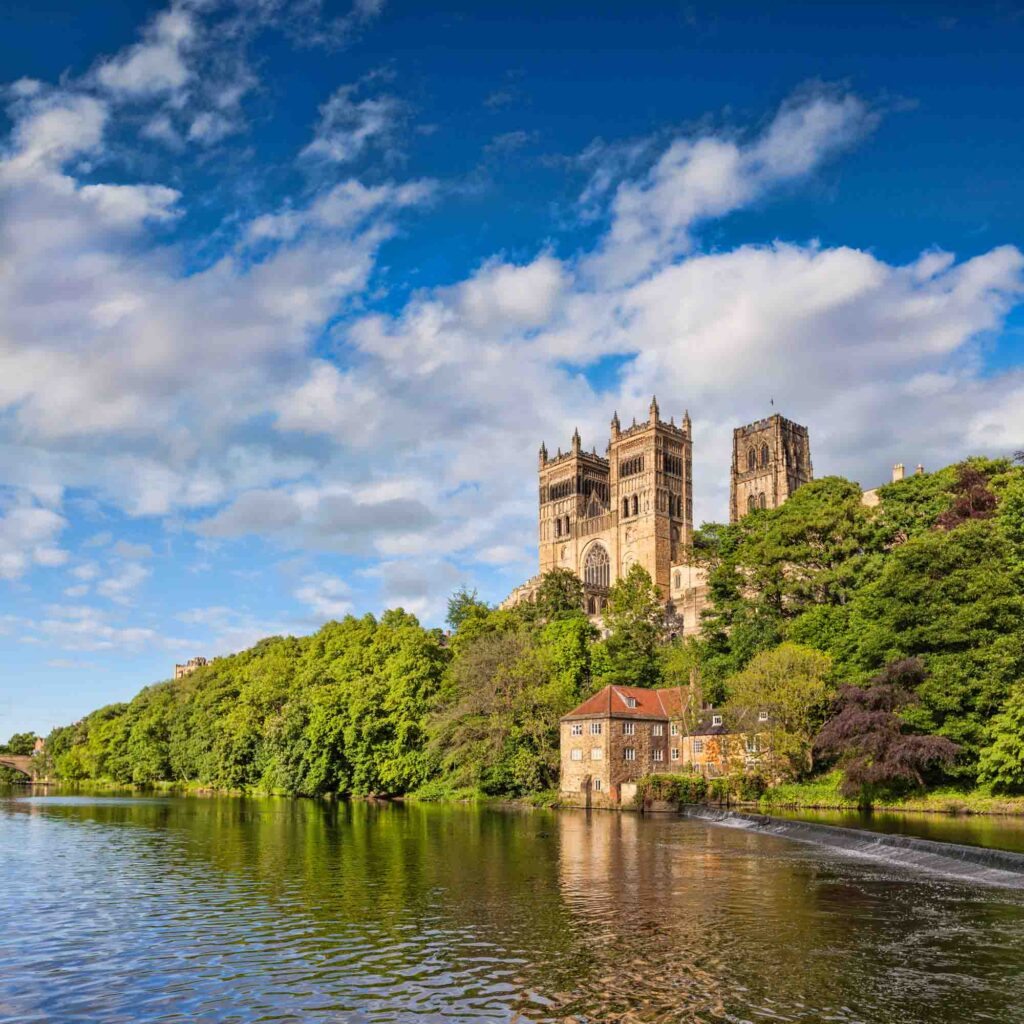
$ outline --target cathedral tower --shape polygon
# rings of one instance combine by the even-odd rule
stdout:
[[[776,509],[799,487],[813,479],[808,429],[776,414],[771,417],[734,429],[731,481],[730,521],[735,522],[748,512],[758,508]]]
[[[679,561],[692,533],[692,455],[691,424],[687,413],[681,426],[661,420],[657,399],[652,399],[646,420],[623,429],[616,413],[613,418],[605,457],[584,450],[577,430],[569,451],[550,458],[542,445],[539,463],[539,556],[541,574],[557,567],[572,569],[584,582],[588,611],[598,615],[602,609],[608,588],[636,562],[644,566],[667,599],[669,593],[671,564]]]

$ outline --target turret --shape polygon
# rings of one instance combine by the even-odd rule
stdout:
[[[548,454],[545,443],[542,441],[539,451],[539,468],[543,468],[546,464],[548,460]]]
[[[905,467],[903,463],[898,463],[894,465],[892,472],[892,482],[895,483],[904,480],[905,476]]]
[[[684,432],[688,437],[691,433],[692,425],[690,415],[687,408],[684,413],[684,417],[682,423],[682,427]]]
[[[575,454],[579,454],[581,450],[581,437],[577,426],[574,432],[572,439],[572,452]]]
[[[619,418],[615,410],[611,422],[611,437],[613,440],[618,438],[621,428]]]
[[[652,425],[656,425],[659,417],[659,409],[656,397],[652,395],[652,399],[649,408],[649,420]]]

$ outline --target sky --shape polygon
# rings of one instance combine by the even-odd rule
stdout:
[[[471,3],[179,0],[166,4],[11,0],[0,42],[0,736],[61,725],[171,675],[175,661],[232,653],[269,634],[308,634],[330,619],[401,606],[440,626],[448,594],[466,584],[494,603],[535,572],[537,447],[568,447],[574,427],[603,453],[611,415],[643,418],[655,392],[664,417],[693,416],[696,522],[726,518],[731,429],[776,411],[809,426],[815,472],[878,485],[897,461],[934,469],[970,454],[1002,455],[1024,446],[1024,130],[1024,14],[1018,4]]]

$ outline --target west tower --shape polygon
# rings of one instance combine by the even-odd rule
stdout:
[[[808,429],[775,413],[771,417],[734,429],[730,497],[730,521],[735,522],[756,508],[778,508],[799,487],[813,479]]]
[[[539,558],[541,574],[557,567],[572,569],[584,582],[588,612],[600,614],[609,587],[636,562],[644,566],[667,599],[672,564],[679,561],[692,533],[692,444],[690,416],[685,415],[681,425],[662,421],[656,399],[652,399],[647,420],[624,429],[615,413],[605,456],[583,450],[579,432],[574,433],[570,450],[551,458],[542,444],[539,459]]]

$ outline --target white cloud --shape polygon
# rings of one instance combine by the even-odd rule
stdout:
[[[320,621],[340,619],[352,612],[354,608],[349,585],[342,579],[322,573],[317,573],[305,577],[294,593],[295,597],[310,609],[314,618]]]
[[[395,144],[395,136],[404,114],[404,105],[393,96],[381,95],[357,99],[360,84],[350,84],[339,87],[320,108],[320,117],[314,133],[314,138],[303,150],[301,155],[306,158],[337,164],[349,163],[361,156],[373,145],[390,154]]]
[[[132,600],[135,590],[151,575],[152,570],[136,562],[126,562],[117,568],[114,574],[102,580],[96,585],[96,589],[99,594],[118,603],[127,604]]]
[[[112,59],[103,62],[96,68],[96,77],[103,88],[120,97],[136,98],[176,92],[184,86],[191,75],[186,58],[186,51],[196,34],[196,26],[192,15],[181,2],[157,16],[146,32],[143,42],[130,47]]]
[[[130,651],[191,649],[192,641],[163,635],[149,627],[117,625],[111,622],[109,616],[99,609],[85,605],[51,605],[45,618],[29,625],[35,640],[42,640],[51,645],[68,651],[100,651],[109,650]]]
[[[59,547],[58,540],[60,534],[68,524],[64,517],[53,510],[36,505],[24,494],[0,513],[0,579],[14,580],[21,577],[34,566],[53,567],[64,564],[69,557],[67,552]]]

